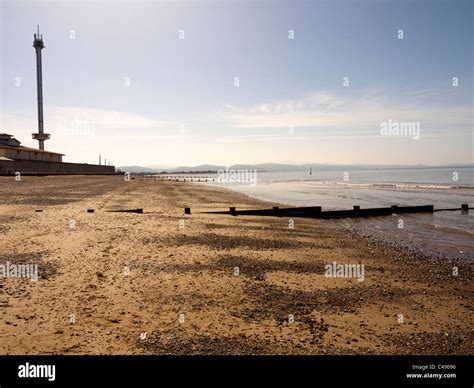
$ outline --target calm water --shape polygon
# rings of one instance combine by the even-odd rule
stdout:
[[[312,176],[308,172],[263,172],[258,174],[257,184],[253,186],[246,184],[220,184],[228,188],[257,198],[294,206],[320,206],[333,209],[346,209],[356,205],[363,207],[373,207],[395,205],[433,205],[437,208],[459,208],[464,202],[474,207],[474,167],[469,167],[457,168],[434,168],[366,170],[356,171],[312,171]],[[384,217],[356,220],[344,220],[344,224],[356,228],[362,232],[427,251],[441,253],[451,257],[459,257],[474,261],[474,209],[467,214],[463,214],[459,211]],[[399,228],[399,219],[403,219],[403,229]]]

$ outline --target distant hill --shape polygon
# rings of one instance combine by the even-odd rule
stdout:
[[[302,165],[281,164],[275,163],[266,163],[262,164],[251,165],[245,164],[236,164],[230,167],[232,169],[255,169],[261,172],[265,171],[268,172],[275,172],[298,171],[302,171],[309,170],[310,166]]]
[[[290,164],[268,163],[262,164],[236,164],[228,167],[231,169],[244,169],[251,170],[255,169],[260,172],[282,172],[309,171],[311,168],[314,172],[319,171],[343,171],[389,169],[422,168],[428,169],[433,168],[466,167],[472,167],[474,164],[463,164],[439,166],[417,165],[353,165],[311,164],[302,164],[296,165]],[[202,172],[216,172],[220,170],[224,170],[226,166],[206,164],[195,166],[186,166],[174,167],[162,165],[151,165],[146,167],[140,166],[125,166],[117,167],[122,171],[141,173],[153,173],[166,172],[170,173],[185,172],[191,172],[195,173]]]
[[[175,166],[159,164],[152,164],[145,167],[152,169],[156,171],[160,171],[171,170],[175,168]]]
[[[183,166],[172,169],[167,170],[167,171],[172,172],[200,172],[200,171],[204,172],[215,171],[217,172],[218,170],[225,169],[225,166],[212,165],[208,164],[202,164],[204,165],[193,166],[191,167],[187,166]]]
[[[156,170],[151,168],[139,166],[119,166],[117,168],[124,172],[139,173],[153,173],[157,172]]]

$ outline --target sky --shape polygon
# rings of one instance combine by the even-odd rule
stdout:
[[[392,1],[331,1],[181,1],[177,2],[87,1],[0,1],[0,131],[12,134],[26,146],[38,147],[30,134],[37,131],[35,53],[32,45],[33,35],[39,23],[46,48],[42,51],[45,130],[52,138],[46,142],[46,149],[66,154],[64,161],[97,163],[100,154],[116,165],[173,166],[208,164],[229,165],[237,163],[424,164],[473,163],[473,27],[473,1]]]

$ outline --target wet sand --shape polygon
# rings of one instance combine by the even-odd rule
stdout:
[[[0,177],[0,262],[39,264],[38,281],[19,278],[0,278],[0,354],[473,354],[472,303],[473,298],[472,265],[447,259],[432,259],[356,236],[341,226],[342,221],[294,219],[294,228],[290,228],[289,219],[201,214],[205,211],[258,207],[273,205],[222,189],[193,183],[170,182],[136,179],[126,183],[121,177],[70,176],[66,177],[23,177],[19,183],[12,177]],[[324,277],[325,265],[333,262],[365,265],[365,279]],[[112,213],[106,210],[144,208],[144,214]],[[183,208],[192,207],[192,215],[184,215]],[[458,268],[458,276],[453,276],[453,266]]]

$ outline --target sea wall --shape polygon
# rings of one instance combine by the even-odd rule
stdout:
[[[0,175],[13,175],[17,172],[19,172],[23,175],[69,175],[73,174],[110,175],[115,173],[115,166],[109,166],[74,163],[50,162],[25,160],[5,161],[0,161]]]

